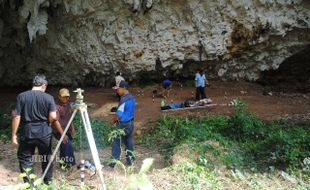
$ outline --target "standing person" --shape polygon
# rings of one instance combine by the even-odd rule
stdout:
[[[200,75],[199,71],[201,70],[199,69],[196,70],[195,78],[195,83],[196,91],[196,95],[195,100],[200,100],[200,94],[198,80],[196,80],[197,79],[201,76],[198,75]]]
[[[47,166],[52,152],[51,150],[52,132],[51,124],[53,124],[58,132],[62,135],[63,131],[57,119],[54,98],[45,92],[48,84],[46,77],[43,75],[36,75],[33,80],[33,85],[32,89],[19,94],[17,97],[16,107],[13,113],[12,126],[12,144],[19,147],[17,154],[19,161],[21,173],[33,173],[33,161],[41,161],[42,173],[43,173]],[[51,180],[53,171],[51,166],[48,171],[44,179],[43,179],[46,184]],[[39,154],[38,160],[34,155],[35,149],[37,146]],[[26,177],[24,177],[24,182],[33,182]],[[62,143],[67,143],[68,138],[66,135]],[[16,134],[20,125],[20,131],[18,138]],[[25,172],[28,168],[32,170],[29,172]]]
[[[168,79],[164,79],[166,80],[163,80],[162,84],[163,90],[162,95],[165,97],[169,97],[170,92],[172,85],[172,81]]]
[[[120,72],[118,72],[120,71],[116,72],[115,81],[115,87],[114,87],[116,90],[119,85],[121,81],[125,81],[126,80],[122,77]]]
[[[134,128],[134,121],[135,105],[135,101],[134,97],[128,90],[128,83],[124,81],[120,81],[117,91],[121,98],[119,104],[119,106],[116,112],[116,116],[111,120],[111,124],[116,124],[116,127],[120,129],[124,129],[125,134],[121,136],[117,137],[113,139],[112,148],[112,155],[113,159],[118,160],[120,159],[121,149],[121,142],[125,143],[126,149],[126,161],[128,165],[132,165],[132,163],[134,160],[134,156],[133,152],[134,150],[133,139],[132,135]],[[115,164],[115,162],[109,164],[110,168],[114,168]]]
[[[56,110],[57,118],[63,130],[64,130],[68,123],[71,117],[72,113],[72,108],[71,108],[69,100],[70,96],[69,90],[65,88],[63,88],[59,90],[58,95],[58,100],[56,106]],[[68,137],[68,142],[65,144],[62,143],[60,147],[60,159],[64,161],[65,166],[63,167],[67,168],[71,168],[70,167],[75,165],[76,164],[75,160],[74,151],[72,143],[72,137],[75,133],[75,128],[72,122],[69,129],[66,134]],[[56,139],[60,140],[61,136],[60,133],[56,132],[55,135]]]
[[[199,69],[195,76],[196,92],[196,100],[206,99],[204,98],[206,98],[205,89],[206,84],[208,84],[208,82],[204,73],[203,74],[203,69]]]
[[[115,81],[115,86],[113,88],[115,91],[117,89],[121,81],[125,81],[126,80],[122,77],[120,72],[118,72],[120,71],[116,72]],[[118,102],[120,99],[120,97],[117,92],[116,95],[118,98]]]

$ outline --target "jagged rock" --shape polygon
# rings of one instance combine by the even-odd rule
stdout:
[[[0,85],[20,85],[29,84],[34,73],[41,72],[46,73],[49,78],[51,84],[74,85],[97,85],[106,86],[113,82],[114,71],[121,70],[127,80],[138,81],[142,75],[152,79],[157,79],[165,76],[173,78],[182,77],[193,77],[197,67],[204,67],[209,79],[235,80],[244,79],[254,81],[259,79],[262,71],[277,69],[284,60],[308,47],[310,40],[310,2],[299,0],[257,0],[249,1],[237,0],[233,2],[226,0],[212,0],[208,1],[188,0],[172,0],[168,1],[152,0],[86,0],[30,0],[21,5],[2,5],[0,19],[0,37]],[[25,13],[19,14],[28,3],[32,9],[29,15],[29,8]],[[27,21],[28,30],[24,27]],[[45,34],[39,37],[35,34]]]

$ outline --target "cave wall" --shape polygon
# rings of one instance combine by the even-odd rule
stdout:
[[[120,70],[130,82],[140,80],[142,74],[154,79],[166,76],[174,78],[178,77],[191,77],[197,67],[204,67],[209,79],[238,80],[243,79],[253,81],[258,80],[261,76],[262,71],[276,70],[283,61],[302,50],[310,44],[310,0],[211,0],[205,1],[197,0],[71,0],[13,0],[2,2],[0,17],[0,85],[23,85],[28,83],[36,72],[46,73],[51,84],[64,85],[95,85],[108,86],[113,80],[113,76],[116,71]]]
[[[288,58],[281,64],[277,70],[271,70],[262,72],[260,77],[259,82],[275,91],[290,92],[310,92],[310,45],[304,49]]]

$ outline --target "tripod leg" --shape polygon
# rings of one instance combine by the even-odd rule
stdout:
[[[100,161],[98,152],[93,135],[89,118],[89,116],[86,109],[82,109],[84,110],[80,110],[82,119],[85,129],[87,137],[91,151],[94,162],[101,184],[101,189],[104,190],[106,189],[102,172],[102,166]]]
[[[74,112],[73,112],[69,121],[60,139],[59,140],[57,145],[53,153],[51,158],[50,159],[48,164],[41,178],[43,180],[47,173],[52,163],[56,156],[58,150],[64,138],[64,137],[66,134],[75,116],[77,111],[75,109]]]

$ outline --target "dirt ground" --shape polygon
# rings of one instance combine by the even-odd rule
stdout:
[[[310,103],[310,94],[273,92],[265,91],[264,87],[258,84],[246,82],[226,82],[212,81],[210,87],[206,88],[206,95],[211,98],[215,104],[221,104],[210,108],[193,110],[185,110],[165,112],[160,112],[160,102],[162,98],[155,98],[153,103],[152,92],[157,86],[148,86],[144,88],[140,88],[136,87],[130,88],[130,92],[134,94],[137,102],[136,109],[136,115],[135,120],[143,125],[149,121],[155,121],[164,114],[168,113],[174,115],[186,115],[190,114],[197,115],[220,114],[230,114],[234,111],[231,107],[223,105],[222,104],[229,104],[233,99],[240,98],[248,105],[249,111],[255,112],[261,118],[269,120],[275,118],[301,115],[309,113]],[[113,117],[108,110],[116,104],[118,100],[113,89],[105,88],[93,87],[91,88],[85,88],[85,102],[91,105],[89,109],[90,114],[99,119],[104,120],[108,120]],[[191,87],[181,87],[177,84],[175,84],[172,89],[170,95],[166,100],[167,103],[174,102],[181,102],[191,98],[195,95],[195,88]],[[1,89],[0,95],[0,106],[4,104],[9,105],[14,105],[17,94],[27,89]],[[58,88],[54,87],[49,87],[47,92],[56,97]],[[73,101],[75,95],[72,91],[71,96],[71,100]],[[75,90],[69,87],[70,91]],[[140,126],[144,128],[148,126]]]
[[[163,115],[169,115],[184,116],[188,115],[197,116],[201,116],[213,114],[232,114],[234,110],[228,104],[236,98],[240,98],[248,105],[249,111],[255,112],[259,117],[268,120],[277,118],[300,119],[310,119],[310,94],[291,93],[289,94],[278,92],[266,92],[264,88],[257,84],[245,82],[223,82],[213,81],[206,91],[207,96],[210,97],[217,106],[201,109],[181,110],[164,112],[160,111],[160,104],[161,98],[152,99],[152,92],[157,86],[149,86],[142,89],[137,87],[129,89],[135,96],[137,104],[136,109],[135,126],[136,128],[135,135],[139,135],[142,130],[143,131],[155,126],[155,122]],[[117,106],[117,98],[113,89],[93,88],[85,88],[85,100],[90,106],[89,111],[91,116],[101,120],[109,121],[113,116],[109,111],[114,105]],[[9,144],[1,142],[0,147],[0,185],[7,185],[18,182],[18,164],[16,156],[16,149]],[[195,88],[189,87],[182,87],[176,83],[173,87],[169,98],[166,99],[167,102],[181,102],[193,97],[195,92]],[[166,164],[159,154],[155,151],[144,150],[143,146],[138,145],[136,147],[138,154],[141,153],[138,159],[137,165],[141,165],[143,158],[152,157],[156,158],[154,167],[158,169],[163,168]],[[1,89],[0,96],[0,105],[14,105],[16,95],[26,89]],[[58,88],[54,87],[49,87],[48,92],[56,97]],[[100,150],[100,154],[104,155],[108,157],[111,149],[104,150]],[[81,154],[88,155],[86,151]],[[74,92],[71,96],[74,97]]]

